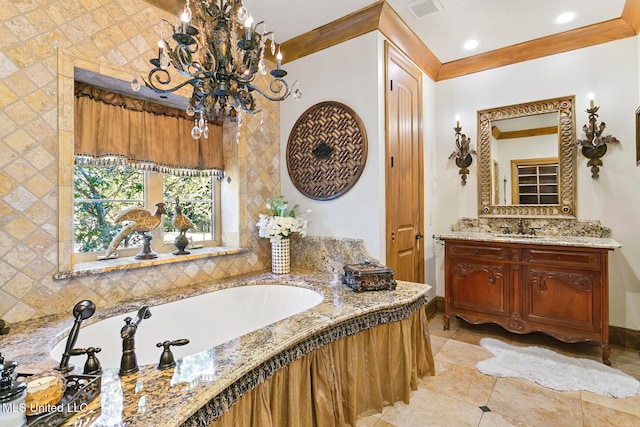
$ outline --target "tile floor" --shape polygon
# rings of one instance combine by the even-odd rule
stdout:
[[[525,380],[493,377],[480,374],[475,367],[476,363],[494,355],[478,345],[480,339],[487,336],[500,339],[513,345],[534,345],[549,348],[560,353],[575,357],[587,357],[598,361],[600,357],[600,347],[586,343],[566,344],[541,334],[518,335],[509,333],[494,325],[471,325],[457,318],[451,319],[450,331],[443,331],[443,320],[440,312],[429,322],[433,351],[436,364],[436,376],[424,378],[420,383],[417,391],[412,392],[410,405],[400,402],[383,410],[382,414],[374,414],[359,421],[355,427],[429,427],[433,426],[458,427],[466,426],[483,427],[521,426],[532,427],[553,427],[640,426],[640,395],[626,399],[607,398],[590,392],[557,392]],[[613,348],[610,359],[612,366],[640,379],[640,356],[637,351]]]

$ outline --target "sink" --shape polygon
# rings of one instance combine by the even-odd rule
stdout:
[[[523,234],[525,235],[512,233],[508,234],[502,233],[497,233],[499,234],[494,234],[494,236],[499,237],[518,238],[537,238],[542,236],[527,234]]]

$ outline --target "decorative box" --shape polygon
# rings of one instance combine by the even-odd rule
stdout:
[[[365,263],[345,265],[342,277],[342,282],[356,292],[382,290],[392,290],[396,288],[397,283],[393,278],[394,270],[382,265],[366,262]]]

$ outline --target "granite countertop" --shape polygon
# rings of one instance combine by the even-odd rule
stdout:
[[[342,336],[340,330],[347,328],[346,334],[392,321],[411,307],[413,311],[427,303],[428,285],[398,281],[397,290],[356,293],[341,283],[337,274],[316,272],[299,272],[283,275],[267,273],[238,278],[201,286],[173,295],[169,294],[103,311],[98,307],[96,314],[84,323],[89,324],[101,319],[136,310],[142,302],[151,306],[234,286],[262,284],[281,284],[308,288],[320,292],[325,299],[315,307],[213,348],[178,360],[176,368],[164,371],[157,370],[154,365],[141,366],[139,372],[120,378],[116,369],[104,369],[101,395],[67,421],[65,425],[134,426],[195,424],[194,418],[201,417],[211,423],[211,411],[203,413],[202,407],[216,401],[223,410],[243,393],[233,392],[243,380],[242,388],[247,385],[252,374],[256,382],[264,378],[266,366],[273,372],[291,361],[282,354],[293,353],[292,360]],[[20,373],[39,373],[55,367],[59,363],[49,356],[49,350],[67,335],[73,323],[72,316],[58,316],[12,325],[10,334],[0,337],[2,353],[6,358],[17,361]],[[269,363],[277,358],[278,363]]]
[[[580,247],[610,249],[620,248],[621,244],[611,238],[599,237],[577,236],[568,236],[556,235],[552,236],[546,235],[532,235],[503,234],[484,232],[460,231],[454,231],[446,234],[437,234],[432,237],[442,240],[458,240],[477,241],[539,245]]]

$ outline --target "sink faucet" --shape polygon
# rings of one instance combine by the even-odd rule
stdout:
[[[135,335],[138,327],[142,320],[147,319],[151,317],[151,313],[147,305],[141,306],[133,320],[129,317],[124,318],[125,326],[123,326],[120,333],[122,340],[122,353],[119,374],[121,376],[137,372],[139,369],[137,364],[137,360],[135,352]]]
[[[522,235],[526,234],[524,232],[523,222],[522,218],[519,218],[517,224],[517,233],[518,235]]]

